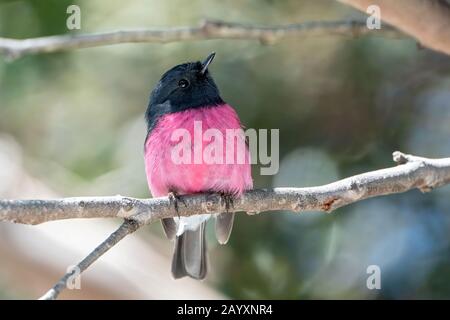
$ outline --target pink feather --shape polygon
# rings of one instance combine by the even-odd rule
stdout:
[[[235,110],[227,104],[218,106],[197,108],[164,115],[160,119],[146,141],[145,162],[148,184],[153,196],[166,196],[172,189],[181,194],[197,193],[207,191],[228,192],[238,196],[246,190],[251,189],[253,185],[251,174],[250,156],[247,145],[244,149],[245,163],[237,163],[237,143],[235,142],[232,156],[234,160],[231,164],[226,164],[226,144],[232,142],[226,139],[226,129],[240,129],[241,125]],[[223,143],[223,164],[209,164],[204,161],[198,164],[194,164],[194,121],[201,121],[203,133],[210,128],[219,130],[224,138]],[[172,162],[172,148],[179,143],[185,143],[184,147],[192,150],[192,162],[188,164],[179,164]],[[173,131],[181,128],[186,129],[192,138],[190,142],[171,141]],[[202,140],[202,151],[212,142]],[[242,131],[238,139],[245,142],[245,137]]]

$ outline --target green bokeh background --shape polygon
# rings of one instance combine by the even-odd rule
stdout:
[[[225,100],[236,108],[244,124],[250,128],[280,128],[280,172],[274,176],[259,176],[258,165],[254,169],[255,186],[308,186],[326,183],[351,175],[392,165],[391,153],[395,150],[431,157],[450,156],[450,57],[419,48],[413,39],[389,39],[379,36],[359,38],[330,36],[292,38],[267,45],[249,40],[217,40],[153,44],[127,44],[24,57],[12,62],[0,61],[0,132],[12,135],[24,150],[26,169],[62,196],[102,195],[121,194],[137,197],[148,197],[142,154],[145,126],[143,116],[151,89],[164,71],[178,63],[201,59],[212,51],[218,52],[211,70]],[[410,298],[450,298],[450,187],[445,187],[429,194],[420,195],[419,191],[373,199],[339,209],[332,216],[321,213],[289,214],[262,214],[257,217],[239,215],[228,247],[211,246],[211,261],[220,261],[217,289],[232,298],[298,299],[321,298],[356,298],[371,299]],[[362,14],[335,1],[327,0],[167,1],[155,0],[102,1],[36,0],[32,1],[0,1],[0,36],[18,38],[162,26],[196,25],[203,18],[269,25],[315,20],[365,18]],[[69,32],[66,27],[66,7],[77,3],[82,9],[82,30]],[[383,275],[382,290],[371,291],[366,289],[367,265],[379,264]],[[0,298],[23,297],[10,294],[0,279]],[[162,236],[159,224],[146,229]],[[213,242],[213,230],[209,230],[209,242]]]

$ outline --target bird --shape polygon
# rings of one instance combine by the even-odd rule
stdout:
[[[234,213],[227,212],[229,207],[237,197],[241,196],[245,191],[253,188],[250,154],[241,122],[234,108],[222,99],[218,88],[209,70],[210,65],[215,56],[215,51],[202,61],[187,62],[175,66],[164,73],[152,91],[145,114],[147,129],[144,147],[145,170],[149,188],[153,197],[169,196],[177,212],[183,195],[199,193],[219,193],[226,204],[226,212],[211,214],[202,214],[184,217],[165,218],[161,220],[166,237],[175,241],[171,269],[173,278],[177,279],[187,276],[200,281],[206,277],[208,266],[206,251],[205,229],[207,221],[214,215],[216,238],[221,245],[227,243],[233,226]],[[202,137],[199,145],[204,152],[219,136],[223,137],[223,149],[218,148],[212,154],[216,161],[195,161],[193,151],[198,151],[192,139],[174,139],[174,134],[181,131],[193,136],[197,123],[201,123],[202,135],[210,129],[220,134],[209,140]],[[174,159],[174,147],[183,150],[188,161],[180,162]],[[236,146],[245,141],[243,151],[245,161],[236,161],[240,151]],[[227,136],[229,129],[238,133],[232,139]],[[234,161],[226,161],[227,152],[231,152],[230,159]],[[228,146],[235,141],[236,145]]]

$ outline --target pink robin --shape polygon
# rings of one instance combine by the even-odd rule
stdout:
[[[244,191],[252,188],[253,184],[251,175],[250,156],[240,121],[234,109],[223,101],[208,68],[215,56],[213,52],[204,62],[191,62],[177,65],[164,74],[152,92],[146,114],[148,130],[145,145],[145,157],[146,173],[149,187],[154,197],[169,195],[174,200],[175,210],[180,195],[204,192],[216,192],[222,194],[227,201],[241,195]],[[163,229],[169,239],[175,239],[175,246],[172,263],[172,273],[175,279],[187,276],[197,279],[202,279],[206,276],[207,268],[205,233],[206,222],[213,215],[204,214],[188,217],[167,218],[162,220]],[[233,225],[234,213],[225,212],[214,215],[216,219],[215,228],[219,243],[224,244],[228,241]],[[199,123],[203,134],[199,140],[195,132]],[[226,135],[231,130],[237,133],[233,139]],[[215,138],[207,138],[208,130]],[[202,151],[198,160],[198,145]],[[207,150],[211,151],[210,155],[212,159],[208,159]],[[243,155],[244,161],[239,161]],[[224,141],[218,141],[222,137]]]

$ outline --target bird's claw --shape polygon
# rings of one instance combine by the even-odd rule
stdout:
[[[175,211],[178,217],[179,218],[180,218],[179,211],[179,202],[182,202],[186,208],[187,206],[187,205],[184,200],[177,192],[172,191],[168,193],[168,197],[171,204],[173,204]]]
[[[234,208],[234,202],[235,196],[234,198],[233,194],[225,192],[221,192],[219,193],[221,200],[221,204],[223,205],[224,203],[226,211],[227,212],[229,212],[231,208]]]

